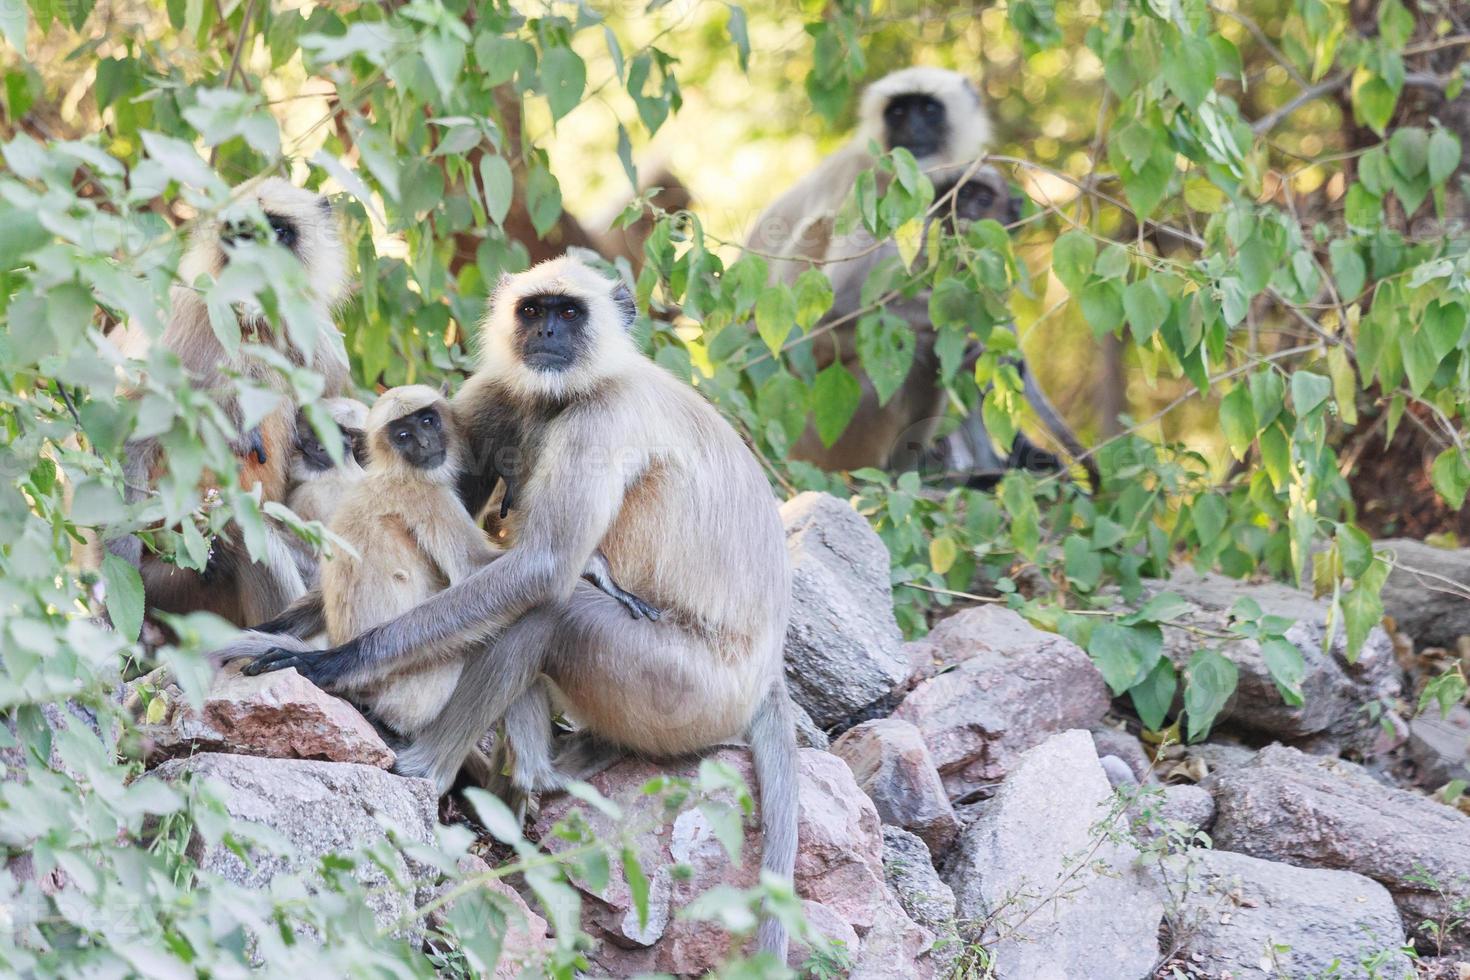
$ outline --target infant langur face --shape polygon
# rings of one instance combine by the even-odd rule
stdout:
[[[394,420],[388,427],[388,438],[391,446],[405,462],[418,469],[429,470],[437,468],[446,461],[448,445],[443,420],[435,407],[430,406]]]

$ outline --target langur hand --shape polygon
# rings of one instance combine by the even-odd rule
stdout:
[[[643,618],[656,623],[662,615],[662,611],[633,594],[614,587],[610,594],[625,607],[634,619]]]
[[[353,659],[353,641],[340,647],[319,651],[307,651],[278,647],[270,649],[251,660],[241,671],[250,676],[291,668],[320,688],[327,690],[345,674],[346,669]]]
[[[241,440],[232,444],[237,456],[246,458],[253,456],[257,464],[263,465],[267,461],[268,457],[260,427],[253,427]]]

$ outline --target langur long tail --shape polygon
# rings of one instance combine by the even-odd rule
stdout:
[[[758,708],[748,730],[748,740],[752,753],[759,794],[763,847],[762,870],[792,882],[797,847],[798,807],[797,753],[792,712],[784,674],[778,671],[770,690]],[[772,953],[783,966],[787,958],[788,936],[784,923],[767,908],[759,926],[758,945],[760,951]]]

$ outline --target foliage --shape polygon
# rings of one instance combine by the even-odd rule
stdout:
[[[552,164],[557,137],[591,106],[608,136],[611,171],[637,185],[634,153],[677,120],[694,83],[735,76],[782,96],[773,127],[788,137],[815,106],[831,142],[848,129],[859,84],[911,60],[956,61],[982,32],[998,74],[986,85],[1004,130],[1024,132],[1024,154],[993,158],[1038,198],[1017,230],[982,221],[958,234],[921,233],[934,188],[903,150],[883,158],[846,207],[838,232],[900,238],[902,257],[870,280],[858,319],[859,359],[880,392],[892,392],[914,358],[913,337],[883,307],[897,296],[927,296],[952,413],[977,410],[1001,437],[1029,423],[1014,356],[1034,336],[1076,325],[1074,348],[1114,337],[1158,412],[1096,445],[1097,493],[1064,478],[1010,474],[992,494],[872,471],[835,476],[788,458],[808,416],[829,443],[853,417],[858,380],[840,364],[817,372],[811,350],[830,339],[830,289],[816,272],[789,286],[766,287],[767,258],[735,248],[713,215],[662,212],[640,194],[623,219],[658,218],[640,253],[616,257],[617,270],[636,283],[651,355],[705,392],[751,441],[783,491],[816,487],[851,495],[889,546],[904,629],[978,590],[1079,641],[1149,727],[1202,737],[1235,685],[1218,643],[1246,637],[1261,643],[1283,699],[1300,699],[1300,661],[1281,639],[1286,624],[1246,605],[1179,670],[1161,652],[1160,629],[1179,615],[1166,592],[1141,605],[1142,583],[1181,561],[1239,577],[1269,574],[1328,595],[1351,652],[1383,614],[1378,594],[1390,566],[1356,525],[1343,439],[1365,410],[1380,406],[1387,431],[1416,425],[1437,441],[1433,488],[1454,508],[1470,490],[1470,312],[1461,135],[1415,108],[1416,90],[1459,95],[1468,63],[1424,60],[1468,49],[1452,24],[1389,2],[1367,23],[1337,0],[1232,5],[1018,1],[933,22],[869,2],[650,5],[650,12],[460,0],[294,6],[257,0],[1,5],[5,172],[0,177],[0,568],[7,782],[0,796],[4,845],[72,883],[54,896],[9,876],[4,889],[34,913],[0,947],[12,971],[71,972],[82,962],[106,969],[232,971],[256,956],[297,975],[321,954],[286,938],[299,923],[336,937],[352,903],[318,905],[197,881],[176,834],[237,835],[214,804],[143,781],[113,695],[120,681],[162,659],[197,700],[204,682],[197,654],[220,636],[203,616],[173,622],[179,641],[151,653],[138,645],[142,592],[132,570],[113,561],[84,571],[71,552],[97,526],[143,529],[161,556],[196,569],[231,516],[255,550],[263,520],[283,520],[317,542],[323,532],[231,485],[203,495],[200,478],[232,468],[231,424],[162,351],[142,363],[121,362],[105,335],[124,320],[161,330],[184,231],[231,208],[228,186],[274,172],[337,193],[358,288],[338,316],[358,383],[366,388],[461,375],[490,282],[578,239],[564,207],[588,176]],[[202,290],[220,312],[242,300],[289,312],[304,285],[276,248],[256,248]],[[171,469],[142,505],[124,504],[118,463],[129,437],[160,437]],[[426,974],[428,961],[389,934],[333,946],[333,966]],[[793,57],[805,87],[785,86],[760,44],[795,24],[804,21]],[[477,969],[490,961],[494,937],[459,928],[454,947]],[[1161,423],[1198,405],[1212,432],[1176,439]],[[314,397],[321,381],[280,360],[298,397]],[[1465,697],[1458,674],[1425,692],[1443,707]],[[554,966],[569,971],[578,956],[567,928]],[[88,617],[100,592],[116,632]],[[449,838],[437,865],[448,869],[465,841]],[[138,910],[126,923],[98,915],[108,907]],[[1351,125],[1373,135],[1361,146],[1342,142]],[[752,896],[726,896],[729,922]],[[246,415],[271,407],[259,391]],[[330,878],[350,898],[350,875]]]

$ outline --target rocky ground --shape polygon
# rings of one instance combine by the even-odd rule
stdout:
[[[1283,705],[1253,641],[1224,648],[1240,670],[1240,689],[1205,745],[1150,747],[1081,648],[994,605],[965,609],[940,622],[924,640],[904,644],[891,613],[887,555],[865,522],[843,500],[805,493],[783,507],[796,578],[786,668],[801,717],[801,820],[796,885],[810,923],[841,946],[851,977],[1097,978],[1436,977],[1470,980],[1470,815],[1442,801],[1444,785],[1470,778],[1470,710],[1414,716],[1414,695],[1430,672],[1470,653],[1470,601],[1448,598],[1425,583],[1470,582],[1470,554],[1392,541],[1419,575],[1396,571],[1385,594],[1395,632],[1375,629],[1355,663],[1348,663],[1340,639],[1325,649],[1326,605],[1295,589],[1184,573],[1167,584],[1193,606],[1187,624],[1217,628],[1240,596],[1298,621],[1288,634],[1307,664],[1302,707]],[[257,677],[221,676],[201,713],[188,710],[177,690],[152,696],[145,707],[153,778],[212,777],[234,817],[288,838],[301,868],[334,850],[392,836],[401,861],[365,874],[416,876],[411,842],[433,840],[439,812],[426,782],[391,775],[392,752],[351,708],[288,672]],[[748,820],[740,867],[733,866],[708,815],[695,808],[669,817],[639,790],[660,771],[693,776],[697,762],[662,766],[630,759],[595,777],[594,786],[624,807],[620,822],[652,827],[637,846],[649,880],[649,915],[643,922],[619,868],[597,889],[579,884],[594,973],[700,975],[718,964],[730,945],[716,926],[679,917],[678,911],[715,884],[752,885],[759,862],[759,837]],[[508,885],[496,885],[517,912],[501,975],[514,976],[551,942],[547,924]],[[285,864],[243,861],[230,849],[196,840],[191,850],[207,869],[264,888]],[[580,802],[562,795],[545,801],[528,834],[550,849],[565,846],[548,829]],[[1182,662],[1193,648],[1186,631],[1169,628],[1166,650]],[[379,889],[378,921],[394,921],[407,906]],[[747,753],[731,747],[715,755],[750,780]],[[610,830],[609,818],[593,810],[592,828]]]

